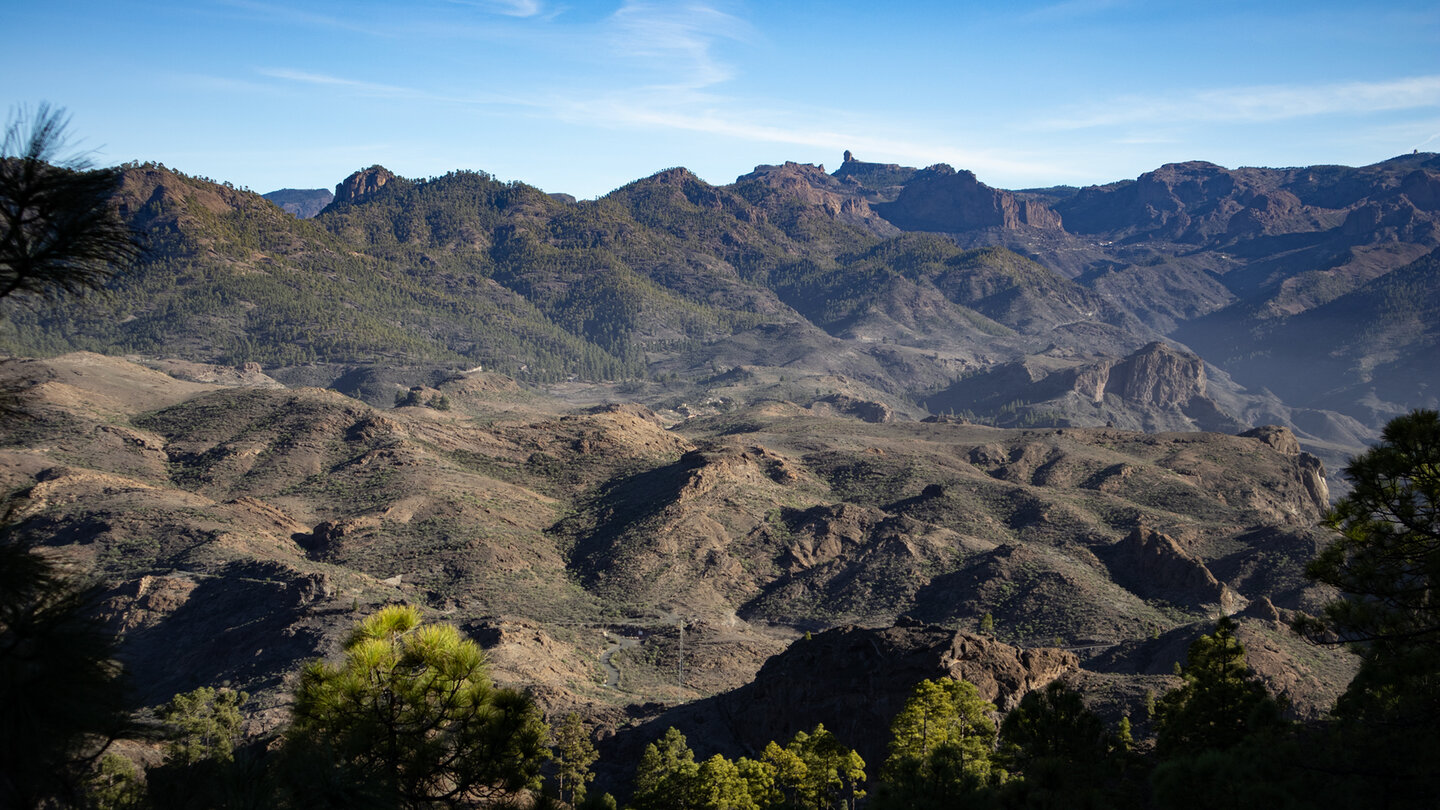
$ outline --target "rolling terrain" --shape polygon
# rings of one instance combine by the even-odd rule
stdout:
[[[1221,611],[1239,614],[1256,668],[1306,716],[1324,710],[1349,677],[1348,655],[1308,648],[1281,623],[1293,611],[1312,611],[1330,596],[1303,579],[1303,565],[1326,539],[1315,527],[1327,499],[1322,466],[1282,427],[1247,432],[1146,434],[1112,429],[1002,429],[943,420],[877,423],[778,401],[670,424],[643,406],[615,404],[577,411],[487,371],[458,376],[419,396],[426,403],[382,410],[329,390],[276,387],[262,376],[225,383],[184,381],[153,368],[90,353],[5,363],[5,381],[18,409],[0,452],[14,531],[89,569],[110,585],[105,608],[142,705],[206,683],[228,682],[256,694],[252,730],[274,728],[284,716],[289,678],[301,661],[331,652],[358,615],[397,600],[417,603],[486,643],[500,682],[530,686],[549,710],[580,706],[619,734],[668,706],[745,688],[773,655],[829,628],[923,626],[932,646],[993,616],[993,644],[1078,650],[1037,683],[1066,673],[1121,710],[1137,713],[1144,694]]]
[[[1194,639],[1223,614],[1237,615],[1253,667],[1299,718],[1326,712],[1356,669],[1348,653],[1305,645],[1286,626],[1335,596],[1305,579],[1304,566],[1330,538],[1317,526],[1340,482],[1332,474],[1393,415],[1436,404],[1440,157],[1413,154],[1363,168],[1234,169],[1187,162],[1109,186],[1002,191],[944,165],[920,169],[861,162],[848,153],[841,166],[765,165],[723,187],[674,167],[586,202],[470,171],[414,180],[371,166],[322,195],[294,190],[268,198],[150,164],[127,167],[116,204],[147,244],[144,259],[97,294],[60,303],[4,302],[0,463],[13,533],[99,577],[138,708],[201,685],[230,684],[250,691],[249,732],[280,728],[300,662],[333,653],[356,619],[385,603],[412,602],[484,643],[498,682],[529,688],[549,713],[578,708],[603,731],[616,785],[641,746],[671,724],[692,733],[700,752],[742,753],[820,722],[855,736],[868,757],[915,679],[964,674],[1002,707],[1055,678],[1077,686],[1106,717],[1141,716]]]

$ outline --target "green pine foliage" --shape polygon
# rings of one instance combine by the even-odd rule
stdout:
[[[343,662],[315,661],[302,671],[287,746],[311,769],[330,770],[335,776],[320,782],[323,802],[336,797],[323,795],[324,785],[347,782],[399,807],[467,806],[511,798],[519,791],[539,787],[539,767],[548,754],[544,745],[548,731],[528,694],[495,687],[488,678],[485,655],[474,642],[462,638],[452,625],[422,623],[416,607],[390,606],[361,622],[347,643]],[[316,788],[316,780],[306,780],[296,789],[307,794]]]
[[[632,807],[638,810],[653,808],[671,810],[761,810],[765,808],[813,808],[817,810],[851,807],[865,795],[865,764],[862,758],[819,724],[810,732],[799,731],[785,746],[770,741],[758,760],[743,757],[733,761],[719,754],[698,763],[682,732],[671,726],[660,739],[645,748],[636,771]]]
[[[1271,696],[1264,685],[1246,664],[1244,647],[1235,635],[1237,624],[1226,616],[1219,621],[1213,634],[1203,635],[1191,645],[1183,671],[1184,685],[1162,696],[1156,705],[1157,751],[1164,756],[1230,749],[1255,735],[1275,735],[1284,730],[1283,704]]]
[[[592,767],[598,758],[598,754],[587,730],[578,714],[571,712],[557,725],[552,728],[555,771],[556,793],[560,800],[577,806],[585,800],[587,792],[586,785],[594,779]]]
[[[232,760],[235,745],[239,737],[242,718],[240,708],[248,698],[248,694],[230,689],[217,690],[210,687],[201,687],[190,692],[176,695],[158,713],[173,737],[165,750],[167,761],[190,765],[205,759]]]
[[[1348,643],[1361,658],[1360,670],[1336,705],[1331,772],[1345,777],[1331,792],[1353,796],[1352,807],[1378,799],[1398,807],[1421,807],[1433,800],[1440,783],[1434,764],[1440,752],[1440,608],[1435,599],[1440,567],[1440,413],[1421,409],[1390,421],[1379,444],[1352,460],[1345,472],[1354,487],[1327,515],[1326,524],[1338,537],[1312,561],[1306,573],[1345,595],[1326,606],[1321,616],[1299,619],[1296,628],[1323,643]]]
[[[0,351],[37,356],[84,350],[279,367],[313,364],[478,365],[531,382],[643,379],[651,363],[766,324],[794,323],[797,313],[833,332],[876,303],[894,279],[938,287],[980,334],[1009,335],[1037,297],[1079,301],[1084,291],[1007,250],[963,251],[940,237],[912,234],[885,241],[755,182],[729,189],[710,186],[682,170],[660,173],[594,201],[565,203],[521,183],[503,183],[481,172],[458,172],[423,180],[396,178],[356,203],[336,203],[313,220],[297,220],[258,195],[148,164],[126,166],[117,200],[127,223],[145,236],[145,251],[133,269],[111,279],[102,294],[56,303],[5,304]]]
[[[883,786],[876,792],[875,803],[879,808],[940,808],[971,800],[1004,781],[1007,775],[994,759],[997,737],[995,705],[981,698],[975,686],[968,681],[945,678],[920,682],[892,724],[890,752],[882,770]]]

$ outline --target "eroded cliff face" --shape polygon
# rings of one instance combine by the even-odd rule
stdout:
[[[396,179],[395,175],[383,166],[375,165],[366,169],[355,172],[338,184],[335,189],[333,205],[352,204],[362,201]]]
[[[1323,462],[1317,457],[1302,450],[1296,437],[1288,428],[1274,425],[1264,425],[1239,434],[1243,437],[1256,439],[1284,455],[1293,457],[1295,474],[1303,484],[1308,498],[1304,502],[1294,504],[1297,510],[1307,512],[1314,510],[1323,513],[1330,507],[1330,494]]]
[[[882,216],[902,229],[952,233],[987,228],[1015,229],[1027,226],[1032,228],[1058,230],[1062,228],[1060,216],[1048,207],[1038,202],[1020,199],[1010,192],[992,188],[981,183],[971,171],[956,171],[944,163],[919,172],[892,203],[873,206]]]
[[[632,735],[649,740],[673,724],[702,745],[733,755],[758,752],[771,740],[785,740],[820,723],[856,748],[868,764],[884,762],[890,724],[921,679],[963,678],[975,684],[981,696],[1004,711],[1016,705],[1024,694],[1080,668],[1075,654],[1052,648],[1020,649],[985,636],[960,632],[902,617],[893,626],[877,629],[849,626],[832,629],[795,641],[787,650],[766,662],[752,682],[736,690],[671,710]]]
[[[1104,388],[1107,393],[1114,393],[1126,402],[1137,405],[1164,408],[1181,407],[1193,399],[1205,396],[1205,374],[1203,361],[1195,355],[1178,351],[1162,343],[1154,342],[1115,364],[1110,370]]]
[[[1124,357],[1057,358],[1046,355],[1034,356],[965,378],[929,403],[930,407],[984,413],[1018,402],[1053,425],[1110,426],[1153,431],[1170,430],[1202,430],[1232,433],[1244,428],[1244,423],[1208,394],[1205,362],[1196,355],[1157,341],[1149,344]]]
[[[1056,204],[1070,232],[1128,237],[1140,234],[1184,243],[1235,240],[1274,235],[1338,230],[1345,238],[1358,242],[1394,240],[1428,242],[1436,238],[1436,203],[1440,174],[1429,168],[1419,168],[1397,180],[1372,166],[1353,171],[1351,177],[1340,182],[1325,166],[1306,169],[1228,169],[1202,160],[1166,165],[1130,181],[1082,189],[1072,198]]]
[[[737,179],[734,189],[766,213],[774,221],[782,221],[793,215],[798,206],[810,209],[838,222],[862,228],[878,236],[893,236],[899,230],[873,210],[862,189],[828,174],[822,165],[787,162],[781,165],[758,165],[754,171]]]
[[[1174,604],[1197,608],[1210,607],[1227,616],[1246,607],[1248,602],[1225,584],[1219,581],[1205,564],[1187,551],[1174,537],[1138,526],[1124,539],[1109,549],[1106,558],[1115,580],[1125,585],[1134,593],[1148,599],[1160,599]]]

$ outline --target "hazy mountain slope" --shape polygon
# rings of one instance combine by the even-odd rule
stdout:
[[[1216,356],[1244,379],[1264,379],[1267,386],[1287,401],[1313,401],[1323,407],[1366,416],[1365,422],[1380,422],[1418,407],[1435,408],[1440,389],[1440,340],[1436,339],[1440,321],[1440,252],[1434,252],[1369,282],[1346,294],[1292,316],[1268,323],[1249,347],[1237,341],[1217,347]]]
[[[332,202],[335,196],[329,189],[282,189],[276,191],[265,193],[264,197],[298,218],[303,219],[312,218]]]

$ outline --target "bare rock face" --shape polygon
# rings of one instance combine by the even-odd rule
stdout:
[[[1297,472],[1309,496],[1310,503],[1304,505],[1307,509],[1315,509],[1322,513],[1329,508],[1329,488],[1323,463],[1318,457],[1302,451],[1298,441],[1292,432],[1283,426],[1264,425],[1240,434],[1242,437],[1253,438],[1271,447],[1281,454],[1295,457]]]
[[[1203,161],[1165,165],[1130,182],[1084,189],[1074,198],[1059,205],[1069,229],[1079,234],[1126,228],[1148,232],[1179,241],[1196,241],[1225,232],[1234,217],[1247,210],[1242,200],[1252,201],[1253,207],[1234,227],[1245,231],[1288,214],[1285,198],[1276,197],[1262,202],[1256,197],[1265,190],[1254,188],[1246,176]]]
[[[393,173],[381,166],[376,165],[354,173],[336,186],[334,197],[334,204],[356,203],[373,194],[384,186],[397,179]]]
[[[955,170],[948,165],[938,164],[919,173],[911,180],[893,203],[874,206],[877,212],[902,229],[952,233],[994,227],[1013,230],[1024,226],[1052,230],[1062,228],[1060,216],[1043,204],[1018,198],[1009,192],[992,188],[979,182],[972,172]]]
[[[105,594],[97,615],[125,639],[119,657],[127,669],[136,699],[147,705],[165,700],[176,693],[229,678],[253,693],[265,690],[276,695],[286,672],[297,661],[316,656],[322,631],[312,624],[313,612],[327,609],[337,590],[327,573],[302,571],[280,561],[233,561],[212,575],[179,570],[169,575],[148,575],[118,583]]]
[[[1256,439],[1285,455],[1298,455],[1301,451],[1298,441],[1292,432],[1286,427],[1274,425],[1263,425],[1239,434],[1243,437]]]
[[[334,195],[327,189],[290,189],[286,188],[261,195],[301,220],[314,217],[334,200]]]
[[[772,216],[798,204],[814,210],[831,219],[862,228],[881,236],[891,236],[898,232],[896,228],[877,214],[858,188],[825,173],[824,166],[787,162],[780,165],[759,165],[750,173],[737,179],[736,186],[744,196]]]
[[[1164,408],[1174,408],[1182,406],[1195,398],[1205,396],[1205,375],[1203,361],[1197,356],[1180,352],[1160,342],[1153,342],[1117,363],[1110,371],[1104,386],[1106,392],[1114,393],[1129,403]]]
[[[1218,605],[1223,613],[1229,614],[1245,606],[1243,598],[1217,579],[1203,562],[1186,552],[1174,538],[1158,532],[1138,527],[1109,551],[1108,560],[1116,581],[1125,585],[1142,597],[1163,599],[1174,604],[1192,607]]]
[[[279,389],[285,387],[282,383],[266,375],[262,366],[253,362],[246,362],[236,366],[228,366],[194,362],[171,358],[147,361],[145,364],[176,379],[209,384],[243,387]]]
[[[785,740],[820,723],[854,746],[869,764],[883,762],[890,724],[921,679],[963,678],[975,684],[981,696],[1005,711],[1017,704],[1023,695],[1079,668],[1075,654],[1049,647],[1024,650],[985,637],[951,630],[902,617],[894,626],[877,630],[850,626],[833,629],[796,641],[784,652],[769,659],[751,683],[733,691],[675,709],[651,725],[656,734],[669,725],[678,725],[694,742],[702,740],[719,750],[754,755],[770,740]]]
[[[854,417],[866,422],[880,424],[892,422],[894,418],[893,409],[883,403],[859,399],[843,394],[829,394],[815,401],[815,405],[824,404],[834,409],[838,414]]]

